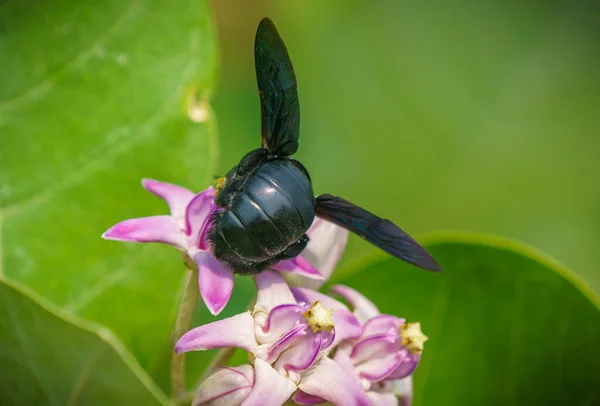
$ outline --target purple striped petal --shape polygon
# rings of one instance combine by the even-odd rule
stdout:
[[[299,376],[294,377],[291,373],[305,371],[313,365],[317,359],[321,350],[328,346],[324,339],[328,337],[330,342],[332,332],[324,335],[319,333],[314,334],[308,333],[302,339],[298,340],[298,343],[281,354],[275,363],[274,368],[280,372],[290,374],[290,379],[299,378]]]
[[[254,386],[250,394],[241,405],[244,406],[261,406],[265,405],[274,406],[280,406],[287,401],[296,389],[296,385],[293,382],[281,375],[267,363],[259,358],[256,358],[254,362],[255,374]]]
[[[357,371],[360,377],[376,382],[384,379],[390,375],[394,370],[400,366],[406,356],[406,351],[400,351],[400,347],[397,336],[389,335],[379,335],[361,341],[354,346],[350,355]]]
[[[257,345],[254,334],[254,321],[250,312],[245,312],[235,316],[200,326],[193,329],[184,334],[176,343],[175,350],[178,354],[185,352],[197,350],[207,350],[217,348],[231,347],[240,348],[250,352],[255,352]]]
[[[305,405],[315,405],[320,404],[326,402],[326,400],[317,396],[314,396],[306,393],[300,390],[299,390],[293,395],[292,399],[296,404]]]
[[[226,367],[220,368],[201,383],[197,390],[192,406],[207,405],[215,406],[220,405],[227,405],[238,406],[242,404],[253,388],[254,380],[254,368],[250,365],[245,365],[238,367]]]
[[[152,242],[168,244],[180,250],[185,250],[187,246],[185,238],[175,221],[171,216],[163,215],[125,220],[113,226],[102,235],[102,238],[109,240],[125,241],[130,242]]]
[[[416,355],[411,353],[408,350],[404,349],[402,351],[405,356],[400,365],[390,374],[385,378],[390,380],[401,379],[405,378],[414,372],[419,363],[420,359],[420,354]]]
[[[404,319],[389,315],[382,314],[372,318],[365,324],[362,336],[365,338],[375,335],[388,334],[394,334],[398,335],[400,326],[406,321]]]
[[[380,393],[371,391],[366,394],[369,398],[372,406],[398,406],[398,398],[392,393]]]
[[[283,272],[292,273],[308,278],[312,279],[316,279],[324,281],[325,278],[323,276],[318,270],[305,259],[301,256],[296,256],[298,257],[288,260],[284,260],[279,262],[273,266],[273,269],[279,271]]]
[[[343,369],[335,362],[328,358],[322,358],[312,368],[305,372],[299,386],[302,391],[314,396],[320,397],[336,405],[353,406],[370,406],[370,402],[359,383],[352,375],[351,370]]]
[[[209,215],[215,207],[214,203],[215,191],[212,187],[199,193],[190,201],[185,213],[185,234],[192,237],[192,245],[195,247],[200,248],[201,232],[207,223]]]
[[[266,270],[253,277],[258,290],[257,296],[256,307],[266,312],[270,311],[277,306],[284,304],[292,304],[296,303],[295,299],[285,281],[280,275],[273,271]]]
[[[329,296],[317,291],[305,288],[293,287],[292,286],[291,290],[297,302],[303,302],[309,304],[313,303],[316,301],[318,301],[326,307],[333,310],[339,310],[337,309],[347,310],[348,308],[341,302]]]
[[[394,335],[386,334],[384,335],[372,336],[366,339],[360,341],[353,346],[350,356],[355,364],[360,363],[387,352],[392,353],[400,351],[399,337]]]
[[[367,298],[357,291],[349,287],[342,285],[335,285],[330,288],[330,292],[337,294],[341,296],[350,303],[353,308],[356,315],[360,321],[364,323],[373,317],[380,314],[380,313],[376,306]]]
[[[177,185],[158,181],[146,178],[141,181],[144,188],[165,201],[168,205],[172,216],[179,220],[183,219],[187,206],[194,196],[194,193],[189,190]]]
[[[204,251],[198,251],[194,256],[194,260],[198,267],[198,282],[201,295],[209,311],[214,315],[219,314],[229,301],[233,290],[234,282],[234,277],[232,272],[222,263],[215,258],[212,253]]]
[[[268,343],[272,342],[293,328],[299,323],[306,324],[303,314],[307,309],[307,307],[294,304],[287,304],[278,306],[271,310],[263,327],[256,333],[261,343]]]
[[[260,357],[272,364],[280,355],[284,351],[301,339],[306,337],[307,333],[306,331],[307,327],[306,324],[299,324],[281,336],[280,338],[270,345],[265,347],[267,351],[264,357]],[[257,357],[261,354],[257,353]]]

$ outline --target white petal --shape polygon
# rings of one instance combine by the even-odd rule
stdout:
[[[380,314],[378,309],[373,302],[372,302],[363,295],[354,289],[343,285],[335,285],[330,288],[330,292],[340,295],[351,304],[357,317],[358,317],[360,321],[364,323],[373,317]]]
[[[254,387],[250,394],[241,405],[244,406],[281,406],[287,401],[296,389],[296,385],[291,381],[281,375],[267,363],[257,357],[254,364],[255,370],[255,378]]]
[[[292,293],[282,277],[277,272],[266,270],[253,277],[258,289],[256,307],[257,308],[268,312],[277,306],[284,304],[295,304],[296,302]]]

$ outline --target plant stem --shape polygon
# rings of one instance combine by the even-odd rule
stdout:
[[[183,334],[189,330],[196,305],[199,297],[198,278],[198,272],[194,263],[189,263],[188,258],[184,258],[187,270],[184,282],[183,291],[173,333],[173,344],[175,344]],[[185,375],[185,363],[184,354],[180,355],[173,353],[171,365],[171,376],[172,398],[177,399],[186,394]]]

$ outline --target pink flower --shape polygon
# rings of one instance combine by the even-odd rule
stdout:
[[[341,340],[336,349],[333,359],[343,370],[352,371],[354,378],[362,387],[374,406],[402,405],[408,406],[412,399],[412,374],[417,366],[423,349],[423,345],[427,338],[420,330],[420,323],[407,323],[404,319],[389,315],[381,314],[374,304],[354,289],[340,285],[331,287],[331,292],[338,294],[354,307],[354,314],[363,326],[360,336]],[[319,300],[334,309],[346,308],[343,304],[318,292],[305,289],[294,288],[293,292],[297,300]]]
[[[357,381],[327,356],[329,349],[338,342],[359,337],[362,329],[356,317],[346,308],[329,309],[319,301],[309,302],[297,301],[281,276],[272,271],[265,271],[254,277],[258,290],[257,302],[252,312],[246,312],[232,317],[195,328],[182,336],[176,345],[177,353],[195,350],[207,350],[215,348],[234,347],[248,351],[252,365],[217,370],[199,388],[194,404],[210,404],[281,405],[298,391],[299,397],[325,399],[335,404],[346,405],[369,405],[368,400]]]
[[[192,192],[179,186],[145,178],[141,183],[145,189],[166,201],[172,214],[131,219],[123,221],[113,226],[101,236],[106,239],[133,242],[154,242],[168,244],[185,253],[197,266],[200,293],[209,311],[215,315],[219,314],[228,302],[232,293],[234,281],[233,274],[229,268],[214,257],[208,244],[207,237],[210,214],[217,208],[214,202],[215,189],[210,187],[196,195]],[[307,278],[324,279],[320,272],[303,258],[299,257],[291,260],[282,261],[276,265],[280,271],[297,273]]]

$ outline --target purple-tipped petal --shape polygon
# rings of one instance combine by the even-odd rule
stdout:
[[[200,248],[200,243],[203,229],[207,222],[209,215],[214,208],[214,204],[215,190],[211,187],[197,194],[189,203],[186,209],[185,216],[185,234],[192,237],[192,243],[194,247]]]
[[[369,400],[363,391],[358,381],[352,375],[351,370],[342,369],[337,363],[328,358],[322,358],[312,368],[305,372],[299,387],[303,391],[311,395],[320,397],[336,405],[353,406],[370,406]]]
[[[343,285],[335,285],[330,288],[330,292],[334,293],[341,296],[352,305],[357,316],[363,323],[380,313],[378,309],[370,300],[354,289]]]
[[[319,271],[319,270],[312,265],[305,259],[301,256],[288,260],[284,260],[279,262],[273,266],[273,269],[278,271],[292,273],[308,278],[313,279],[324,281],[325,278],[323,276]]]
[[[372,318],[364,325],[363,336],[365,338],[375,335],[388,334],[398,334],[400,326],[405,322],[405,319],[400,318],[390,315],[382,314]]]
[[[223,264],[216,259],[211,252],[199,251],[194,256],[194,260],[198,267],[198,282],[201,295],[209,311],[214,315],[219,314],[229,301],[233,290],[234,282],[233,273]]]
[[[280,354],[302,338],[306,338],[307,333],[305,324],[301,324],[296,326],[289,331],[284,334],[278,339],[270,345],[265,347],[266,352],[265,356],[261,357],[267,361],[267,362],[272,363],[280,356]],[[257,352],[257,356],[261,355]]]
[[[335,338],[332,346],[335,347],[341,342],[348,339],[354,339],[360,337],[362,330],[361,324],[354,314],[346,309],[341,309],[339,310],[334,310],[332,315],[335,326]]]
[[[420,355],[415,355],[405,349],[401,351],[403,351],[405,356],[400,365],[391,373],[385,378],[391,380],[401,379],[405,378],[414,372],[419,363],[420,359]]]
[[[290,290],[285,281],[280,275],[272,271],[266,270],[253,277],[258,289],[256,307],[265,311],[268,312],[277,306],[285,304],[295,304],[296,302]]]
[[[232,347],[244,349],[249,352],[255,352],[257,345],[254,334],[254,321],[250,312],[245,312],[235,316],[200,326],[193,329],[184,334],[176,343],[175,350],[178,354],[185,352],[197,350],[208,350],[216,348]]]
[[[274,368],[280,372],[285,374],[287,373],[304,371],[311,367],[315,362],[320,352],[325,346],[324,339],[324,335],[319,333],[313,334],[309,333],[305,333],[304,337],[298,340],[296,345],[284,351],[279,357],[275,363]]]
[[[348,308],[341,302],[331,297],[320,292],[305,288],[292,287],[291,290],[297,302],[303,302],[309,304],[313,303],[316,301],[318,301],[326,307],[333,310],[347,310]]]
[[[113,226],[102,235],[103,239],[132,242],[152,242],[168,244],[180,250],[185,250],[187,245],[185,238],[175,221],[171,216],[163,215],[125,220]]]
[[[245,400],[253,388],[254,380],[254,368],[250,365],[244,365],[239,367],[224,367],[219,369],[203,381],[198,388],[192,406],[206,405],[215,406],[225,405],[238,406]]]
[[[296,385],[293,382],[281,375],[267,363],[259,358],[256,358],[254,363],[255,373],[254,387],[249,395],[242,404],[242,406],[261,406],[265,405],[274,406],[279,406],[285,403],[296,389]]]
[[[301,256],[318,269],[326,281],[331,276],[345,248],[348,238],[349,232],[345,229],[321,218],[316,217],[311,227],[307,233],[310,238],[308,245],[303,251]],[[301,286],[309,287],[317,290],[324,282],[305,280]]]
[[[398,400],[396,396],[392,393],[380,393],[371,391],[371,392],[366,393],[371,402],[371,406],[398,406]]]
[[[397,336],[389,335],[383,335],[372,337],[361,341],[355,345],[352,350],[351,357],[359,376],[374,382],[382,380],[389,376],[394,370],[400,366],[406,356],[406,350],[401,351]]]
[[[310,395],[300,390],[299,390],[297,391],[296,391],[292,398],[292,399],[296,404],[303,405],[315,405],[320,404],[326,402],[326,400],[317,396]]]
[[[305,324],[305,320],[303,314],[306,310],[306,306],[300,306],[296,304],[288,304],[275,307],[270,312],[263,325],[259,317],[255,318],[255,322],[258,326],[255,332],[258,341],[262,343],[272,343],[291,330],[299,323]]]
[[[194,196],[193,192],[180,186],[151,179],[142,179],[142,184],[145,189],[154,194],[165,201],[168,205],[172,216],[178,219],[183,219],[187,205],[191,201]]]

